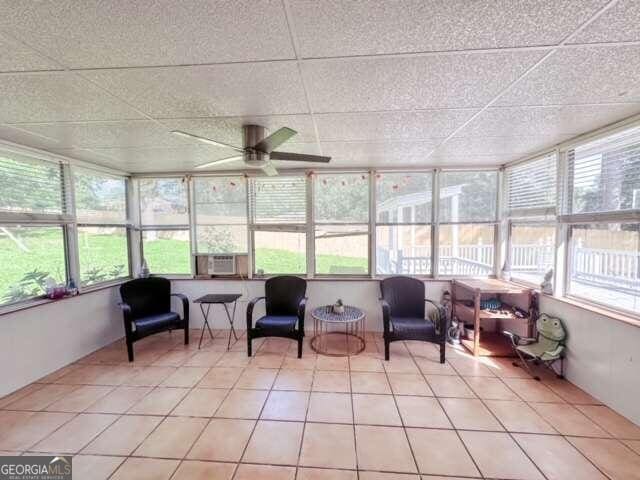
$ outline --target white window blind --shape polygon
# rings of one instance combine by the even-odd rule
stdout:
[[[306,178],[302,176],[279,176],[264,178],[255,178],[250,180],[250,204],[253,224],[301,224],[306,222]]]
[[[440,174],[439,210],[440,216],[440,223],[459,223],[492,222],[497,220],[497,171],[447,171]]]
[[[633,127],[575,147],[568,151],[569,179],[569,192],[567,209],[569,214],[611,212],[640,209],[640,127]]]
[[[555,153],[543,157],[515,165],[506,169],[507,199],[506,204],[508,217],[553,216],[556,212],[557,184],[557,158]]]
[[[100,225],[123,224],[127,223],[126,192],[126,178],[93,170],[81,168],[74,168],[74,181],[77,222],[83,224],[96,224]]]
[[[0,151],[0,211],[18,213],[61,215],[67,212],[68,198],[61,163],[32,158],[10,152]]]

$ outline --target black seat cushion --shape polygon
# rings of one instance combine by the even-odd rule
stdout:
[[[148,334],[165,330],[169,327],[174,325],[178,326],[181,322],[180,317],[176,312],[167,312],[166,313],[162,313],[145,317],[141,319],[137,319],[134,321],[136,330],[139,334]]]
[[[431,321],[416,317],[392,317],[390,318],[394,333],[404,333],[414,335],[419,334],[427,336],[431,335],[435,335],[435,326]]]
[[[290,331],[295,329],[296,324],[298,320],[297,316],[287,316],[271,315],[267,315],[262,317],[256,321],[256,328],[261,329],[269,330],[273,330]]]

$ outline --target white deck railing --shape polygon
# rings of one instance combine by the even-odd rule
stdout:
[[[640,289],[640,252],[634,252],[576,247],[571,254],[573,258],[571,276],[573,280],[592,285],[637,293]],[[460,245],[455,249],[450,246],[440,247],[439,254],[440,261],[439,272],[443,275],[485,275],[493,272],[493,245]],[[397,251],[380,248],[377,253],[377,259],[382,271],[406,274],[428,274],[430,270],[430,250],[426,248],[412,248],[405,251],[401,250]],[[553,265],[554,247],[549,245],[513,245],[511,253],[511,271],[544,273]]]

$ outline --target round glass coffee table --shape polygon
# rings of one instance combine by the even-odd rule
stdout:
[[[333,305],[326,305],[314,309],[311,313],[314,323],[314,335],[310,343],[312,349],[318,353],[331,356],[344,356],[355,355],[363,351],[366,347],[365,338],[365,315],[363,311],[353,306],[344,306],[344,313],[333,313]]]

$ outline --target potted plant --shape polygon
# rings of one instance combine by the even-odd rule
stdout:
[[[338,314],[343,314],[345,310],[344,307],[344,305],[342,299],[338,299],[334,305],[333,306],[333,313]]]

